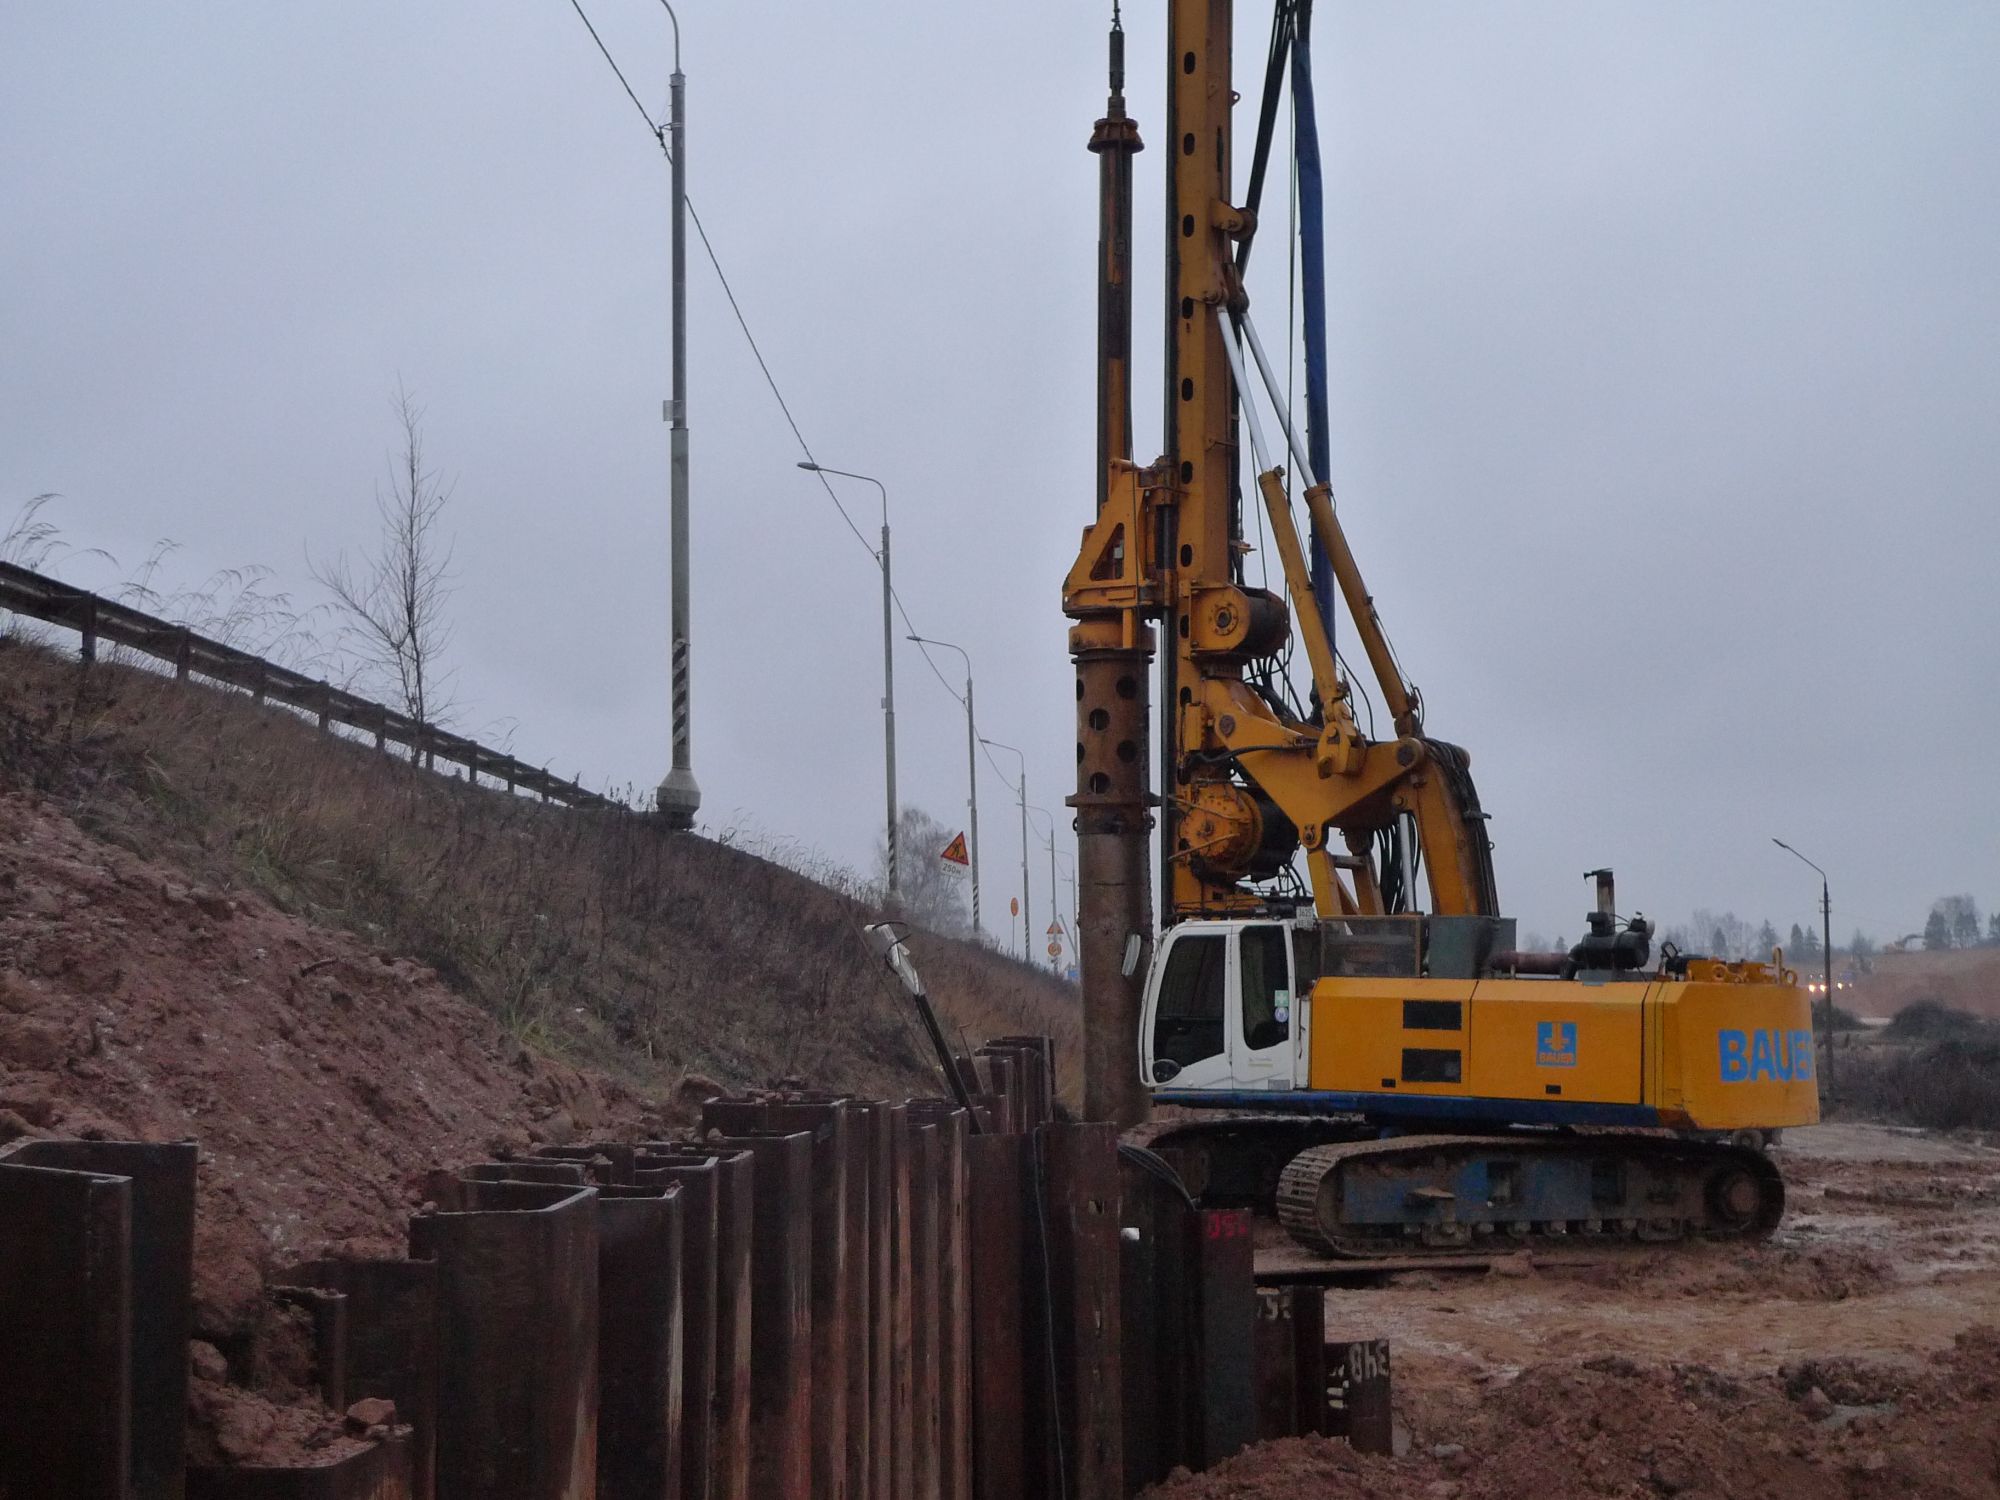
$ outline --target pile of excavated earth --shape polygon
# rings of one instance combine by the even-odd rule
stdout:
[[[1759,1375],[1736,1376],[1699,1362],[1642,1363],[1619,1353],[1583,1354],[1489,1377],[1451,1398],[1435,1390],[1408,1404],[1411,1450],[1401,1459],[1363,1456],[1328,1438],[1289,1439],[1260,1446],[1201,1475],[1180,1477],[1149,1492],[1159,1500],[1384,1500],[1394,1496],[1438,1500],[1597,1500],[1602,1497],[1680,1496],[1688,1500],[1778,1500],[1816,1496],[1954,1499],[2000,1493],[2000,1331],[1988,1328],[1958,1335],[1949,1347],[1904,1361],[1802,1360]]]
[[[1403,1273],[1373,1287],[1328,1293],[1328,1336],[1390,1341],[1400,1457],[1369,1457],[1322,1438],[1264,1444],[1203,1475],[1178,1478],[1152,1492],[1161,1500],[1389,1500],[1537,1500],[1672,1496],[1708,1500],[2000,1496],[2000,1152],[1980,1143],[1879,1126],[1840,1124],[1792,1132],[1779,1150],[1791,1205],[1771,1244],[1611,1254],[1595,1263],[1540,1265],[1518,1256],[1483,1274]]]

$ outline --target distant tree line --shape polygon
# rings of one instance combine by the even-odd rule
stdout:
[[[1968,893],[1940,897],[1932,905],[1923,930],[1924,949],[1936,951],[2000,945],[2000,910],[1990,913],[1983,926],[1976,902]]]
[[[1658,939],[1685,952],[1726,959],[1765,959],[1781,942],[1779,930],[1768,920],[1754,925],[1733,912],[1697,909],[1687,921],[1662,926]],[[2000,946],[2000,909],[1983,916],[1972,895],[1959,894],[1941,897],[1933,903],[1921,934],[1923,948],[1934,951]],[[1792,923],[1781,941],[1787,959],[1807,963],[1822,960],[1822,936],[1817,924]],[[1846,953],[1864,971],[1879,949],[1876,941],[1857,928],[1845,945],[1835,944],[1835,953]],[[1889,944],[1898,950],[1916,943],[1917,933]]]

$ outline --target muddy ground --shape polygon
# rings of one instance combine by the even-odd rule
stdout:
[[[1608,1254],[1595,1264],[1471,1273],[1404,1272],[1378,1286],[1327,1293],[1329,1337],[1391,1340],[1401,1458],[1365,1459],[1318,1439],[1269,1445],[1155,1493],[1179,1500],[1402,1496],[1450,1500],[1624,1496],[1749,1497],[2000,1496],[2000,1149],[1880,1126],[1841,1124],[1794,1132],[1781,1149],[1790,1211],[1767,1246]]]

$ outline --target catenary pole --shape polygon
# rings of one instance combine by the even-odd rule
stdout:
[[[963,700],[966,712],[968,766],[969,852],[971,875],[971,911],[975,939],[981,935],[980,847],[978,826],[977,771],[977,738],[974,702],[974,680],[969,654],[960,646],[948,641],[912,634],[907,637],[913,643],[936,646],[957,652],[965,662],[966,676]]]
[[[666,7],[674,28],[674,67],[670,76],[668,145],[671,167],[671,393],[666,413],[670,426],[671,657],[670,676],[672,734],[671,768],[656,792],[656,806],[670,828],[692,830],[701,796],[691,763],[691,612],[689,492],[689,449],[686,328],[686,152],[685,79],[681,68],[678,20],[669,3]]]
[[[837,469],[806,460],[797,462],[799,469],[866,482],[875,485],[881,497],[880,547],[877,556],[881,574],[883,630],[883,691],[882,704],[885,744],[887,898],[892,902],[899,896],[898,829],[892,615],[894,596],[891,569],[891,536],[888,516],[886,486],[873,476]]]

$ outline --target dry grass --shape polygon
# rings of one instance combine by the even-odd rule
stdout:
[[[426,962],[532,1047],[617,1072],[647,1090],[667,1090],[690,1072],[738,1085],[792,1076],[879,1093],[932,1092],[937,1084],[911,1017],[861,943],[860,925],[879,916],[842,872],[822,869],[842,890],[729,843],[672,835],[644,815],[569,811],[431,774],[237,695],[107,663],[87,669],[32,643],[0,639],[0,771],[13,786],[53,799],[90,831],[148,857],[168,859],[207,883],[251,890],[286,909]],[[1005,1033],[1053,1033],[1067,1062],[1079,1056],[1074,991],[1027,965],[966,943],[919,934],[912,943],[948,1027],[974,1041]]]
[[[1883,1032],[1862,1045],[1841,1047],[1836,1078],[1836,1102],[1839,1115],[1944,1129],[2000,1130],[2000,1024],[1934,1001],[1918,1001],[1904,1008]]]

